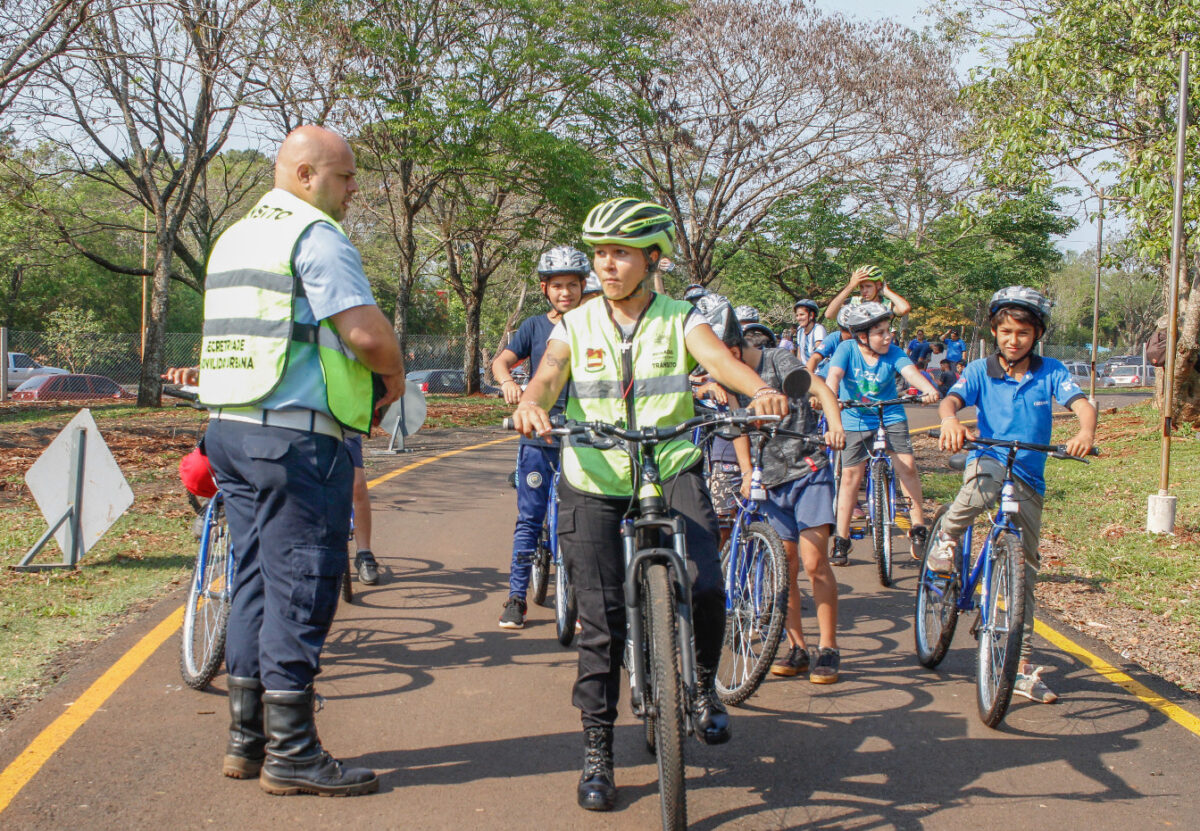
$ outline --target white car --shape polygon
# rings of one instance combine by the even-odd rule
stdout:
[[[1075,361],[1064,363],[1072,378],[1081,388],[1090,389],[1091,377],[1091,368],[1089,363]],[[1113,387],[1115,381],[1105,373],[1102,367],[1097,366],[1096,388]]]
[[[1154,367],[1137,365],[1121,365],[1113,368],[1110,376],[1116,386],[1148,386],[1154,384]]]
[[[12,390],[31,378],[47,375],[69,374],[67,370],[55,367],[44,366],[25,353],[8,352],[8,365],[7,388]]]

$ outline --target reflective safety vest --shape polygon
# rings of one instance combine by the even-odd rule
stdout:
[[[688,373],[697,365],[684,344],[684,324],[692,305],[655,294],[629,337],[625,337],[610,315],[608,300],[600,299],[566,313],[563,319],[571,351],[570,377],[565,415],[570,419],[624,424],[627,428],[674,425],[693,417],[695,413]],[[630,461],[626,453],[617,447],[603,450],[575,444],[572,436],[563,447],[562,468],[568,483],[577,490],[605,496],[629,496],[632,492]],[[663,482],[698,461],[702,452],[686,438],[658,445],[655,452]]]
[[[356,358],[327,319],[318,325],[296,323],[296,305],[303,300],[303,285],[294,272],[292,258],[300,237],[313,223],[326,222],[344,236],[344,230],[332,217],[284,190],[275,189],[266,194],[247,215],[222,234],[209,257],[205,288],[203,333],[200,357],[200,402],[209,407],[241,407],[259,404],[274,392],[283,379],[297,342],[317,344],[330,414],[346,428],[367,434],[372,416],[372,377],[369,369]]]

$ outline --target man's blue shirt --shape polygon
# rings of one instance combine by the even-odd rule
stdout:
[[[814,354],[818,354],[822,356],[823,360],[818,364],[816,372],[822,379],[827,376],[830,360],[836,350],[842,341],[840,330],[835,330],[829,334],[816,350]]]
[[[922,358],[926,358],[932,355],[932,345],[927,341],[920,341],[914,338],[907,346],[907,353],[910,359],[915,363],[919,363]]]
[[[944,342],[946,352],[945,359],[950,360],[952,365],[962,360],[964,355],[965,345],[961,339],[946,339]]]
[[[830,361],[830,367],[839,367],[845,372],[838,391],[839,399],[858,402],[890,400],[899,397],[895,380],[897,372],[913,364],[899,347],[892,343],[885,355],[877,355],[878,361],[873,365],[868,364],[855,338],[841,342]],[[855,409],[843,410],[842,419],[844,429],[854,431],[875,430],[879,424],[874,410]],[[903,405],[892,405],[884,409],[883,419],[885,426],[907,421]]]
[[[353,307],[376,304],[358,251],[346,237],[326,222],[315,222],[299,237],[293,257],[293,268],[304,289],[304,297],[297,298],[295,305],[295,323],[314,324]],[[262,409],[306,408],[331,415],[327,398],[326,386],[316,343],[292,342],[285,375],[274,392],[261,403]]]
[[[1032,443],[1050,444],[1052,430],[1052,399],[1067,407],[1084,395],[1063,364],[1055,359],[1031,355],[1029,368],[1019,382],[1010,377],[1001,365],[997,355],[972,361],[947,394],[960,398],[964,405],[976,407],[978,433],[985,438],[1016,440]],[[1013,471],[1040,494],[1045,494],[1044,474],[1046,455],[1038,451],[1018,451]],[[970,459],[985,454],[1004,462],[1007,451],[989,448],[970,452]]]
[[[519,327],[505,348],[520,360],[528,359],[528,373],[530,380],[536,372],[546,349],[549,336],[555,324],[551,322],[546,314],[539,314],[526,319]],[[566,386],[550,411],[551,415],[561,414],[565,409],[566,399]],[[539,438],[529,439],[522,437],[519,443],[546,446],[545,440]]]

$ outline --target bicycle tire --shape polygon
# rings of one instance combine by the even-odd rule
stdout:
[[[650,657],[649,672],[653,680],[653,702],[657,715],[655,722],[655,740],[659,782],[662,825],[666,831],[682,831],[687,825],[685,774],[683,751],[684,725],[684,703],[679,667],[674,597],[667,567],[658,562],[647,566],[645,571],[646,603],[648,608]]]
[[[949,577],[930,572],[927,567],[928,558],[940,531],[942,519],[949,506],[943,505],[935,515],[929,531],[929,544],[922,560],[915,603],[914,624],[914,637],[919,663],[932,670],[943,660],[953,640],[958,618],[957,602],[960,595],[962,575],[957,571]]]
[[[577,600],[574,589],[570,584],[568,574],[564,564],[560,563],[555,567],[555,614],[557,639],[562,646],[570,647],[575,637],[576,624],[578,617]]]
[[[739,541],[743,551],[731,574],[731,540],[722,551],[722,572],[727,578],[727,595],[730,599],[726,620],[725,636],[716,681],[717,694],[726,705],[743,704],[758,688],[775,658],[785,625],[789,590],[786,554],[778,534],[765,522],[748,523]],[[729,584],[731,576],[739,585]]]
[[[833,514],[836,518],[838,512],[839,498],[841,485],[842,471],[842,450],[834,450],[831,463],[833,474],[834,487],[833,500]]]
[[[986,610],[988,623],[979,629],[976,675],[977,701],[980,718],[988,726],[994,728],[1002,721],[1010,704],[1019,663],[1025,611],[1025,566],[1019,539],[1010,533],[1001,531],[992,546],[993,563],[989,578],[990,585],[989,606]]]
[[[531,604],[545,606],[549,581],[549,572],[551,559],[547,534],[547,529],[544,524],[538,541],[537,548],[532,554],[531,563],[530,582],[528,598]]]
[[[353,570],[352,555],[348,546],[346,561],[346,566],[341,576],[340,587],[342,598],[348,603],[353,603],[354,591],[352,585],[352,576]]]
[[[870,474],[872,478],[872,509],[871,524],[874,556],[880,581],[884,587],[892,586],[891,521],[890,508],[888,504],[888,480],[886,463],[882,458],[872,463]]]
[[[231,571],[229,534],[223,506],[218,505],[214,512],[213,522],[205,527],[193,571],[181,632],[180,671],[186,685],[197,690],[204,690],[217,674],[223,661],[232,591],[229,582]]]

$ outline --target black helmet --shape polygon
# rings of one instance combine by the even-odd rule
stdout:
[[[743,337],[752,332],[757,332],[766,336],[768,349],[777,347],[777,340],[774,334],[769,327],[761,323],[750,323],[741,328]]]

